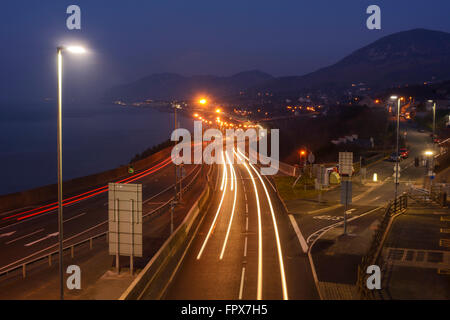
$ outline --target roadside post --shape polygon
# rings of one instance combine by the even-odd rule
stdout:
[[[351,178],[353,171],[353,152],[339,152],[339,173],[342,177],[341,184],[341,204],[344,204],[344,230],[343,235],[347,234],[347,216],[348,204],[351,203],[352,197],[352,185]]]
[[[108,219],[109,235],[108,239],[109,243],[109,255],[116,255],[116,267],[118,275],[120,271],[120,263],[119,259],[121,255],[130,257],[130,273],[133,274],[134,265],[133,256],[142,257],[142,186],[141,184],[131,184],[109,183],[108,198]]]

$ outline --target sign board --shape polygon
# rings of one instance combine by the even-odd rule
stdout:
[[[348,204],[352,203],[352,184],[351,180],[342,180],[341,183],[341,190],[340,203],[343,204]]]
[[[109,183],[108,200],[109,245],[109,254],[114,255],[133,256],[142,257],[142,249],[143,245],[142,238],[142,184],[136,184]]]
[[[351,152],[339,152],[339,173],[340,175],[344,175],[351,176],[353,172],[353,153]]]

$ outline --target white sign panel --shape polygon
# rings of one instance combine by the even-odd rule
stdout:
[[[108,204],[109,236],[109,255],[117,255],[142,257],[142,249],[143,245],[142,240],[142,184],[131,184],[109,183]]]
[[[351,152],[339,152],[339,174],[343,175],[347,175],[351,176],[353,172],[353,153]]]

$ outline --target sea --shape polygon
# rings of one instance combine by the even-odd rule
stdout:
[[[63,179],[67,180],[104,171],[128,164],[134,155],[169,139],[174,127],[174,117],[172,113],[156,109],[97,103],[69,103],[63,105]],[[26,190],[57,182],[57,107],[55,101],[38,103],[0,103],[0,195]],[[178,126],[192,131],[193,120],[177,114]]]

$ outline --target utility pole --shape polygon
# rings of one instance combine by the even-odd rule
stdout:
[[[400,102],[401,100],[399,96],[398,100],[397,109],[397,126],[396,145],[396,161],[395,180],[395,195],[394,199],[395,203],[395,213],[397,210],[397,197],[398,193],[399,177],[398,178],[399,172],[399,163],[400,159],[399,152],[399,129],[400,109]]]

